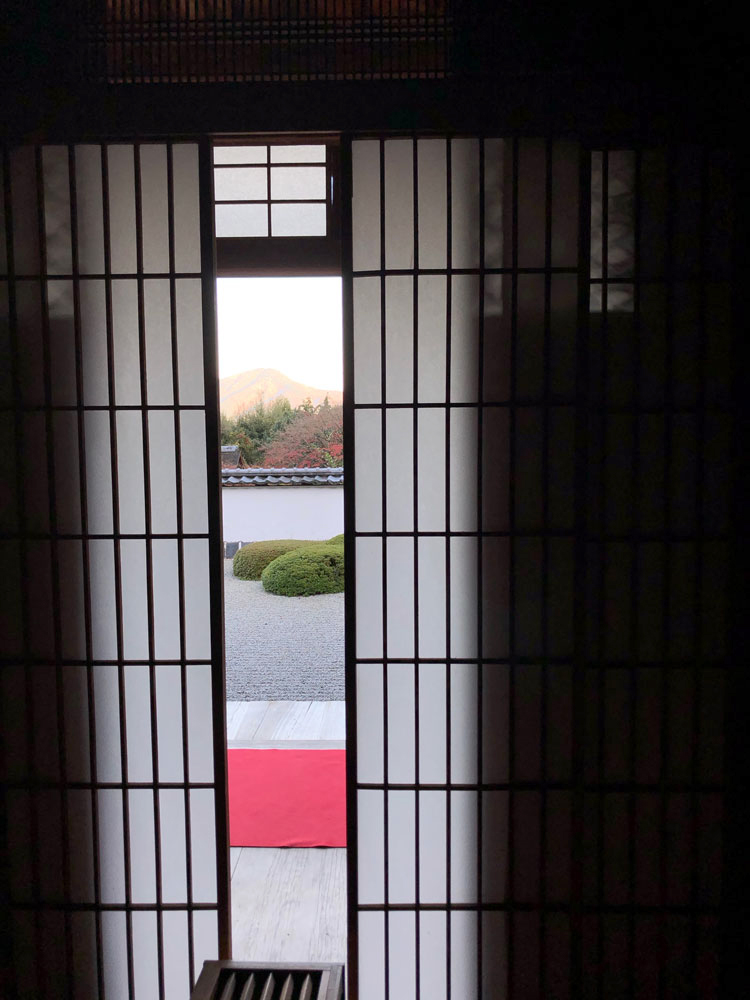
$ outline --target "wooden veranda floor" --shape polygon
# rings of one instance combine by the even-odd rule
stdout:
[[[346,962],[346,850],[336,848],[244,848],[231,848],[233,954],[236,959],[275,962]],[[229,748],[344,748],[344,702],[288,702],[227,702],[227,739]]]
[[[314,749],[343,748],[345,739],[345,703],[341,701],[316,702],[310,701],[257,701],[253,702],[227,702],[227,739],[229,748],[283,748],[306,747]]]

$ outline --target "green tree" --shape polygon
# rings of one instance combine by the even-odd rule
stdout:
[[[231,417],[222,414],[221,423],[221,444],[235,444],[239,446],[242,457],[250,467],[263,467],[266,450],[276,436],[298,418],[298,412],[293,410],[288,398],[280,397],[267,404],[262,397],[253,406]]]

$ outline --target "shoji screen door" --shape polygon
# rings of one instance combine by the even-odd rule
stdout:
[[[719,155],[689,149],[593,153],[570,142],[460,138],[358,139],[351,144],[351,247],[347,306],[351,345],[348,410],[355,480],[347,511],[357,569],[349,578],[350,986],[359,1000],[505,1000],[717,996],[717,931],[721,866],[722,740],[726,667],[725,594],[727,560],[730,375],[728,163]]]
[[[350,884],[360,999],[506,997],[518,976],[539,975],[540,953],[564,979],[571,918],[547,905],[569,896],[570,850],[542,851],[542,841],[569,845],[571,801],[566,785],[571,779],[570,718],[573,664],[575,347],[579,288],[579,150],[575,144],[459,138],[353,142],[352,290],[356,564],[356,883]],[[544,712],[548,739],[538,736],[539,712]]]
[[[2,601],[2,731],[6,813],[3,833],[11,902],[13,966],[7,996],[185,1000],[205,958],[228,952],[225,777],[223,714],[221,571],[210,149],[196,142],[17,147],[3,156],[2,400],[2,578],[8,597]]]

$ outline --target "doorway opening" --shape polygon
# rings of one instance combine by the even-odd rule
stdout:
[[[233,957],[278,962],[346,962],[346,916],[344,634],[342,312],[335,141],[243,140],[214,145],[220,409],[221,413],[225,641]]]

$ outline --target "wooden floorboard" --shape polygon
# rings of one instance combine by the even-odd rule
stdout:
[[[259,727],[255,737],[256,741],[283,741],[291,739],[304,727],[304,719],[309,710],[311,702],[275,702],[271,704]]]
[[[290,737],[290,732],[295,729],[299,720],[306,713],[309,702],[268,702],[268,708],[254,736],[255,742],[264,743],[282,742]]]
[[[227,730],[228,742],[237,739],[252,740],[268,709],[269,702],[248,702],[238,703],[240,707],[234,719],[232,730]]]
[[[229,749],[309,749],[313,750],[340,749],[345,749],[345,740],[291,740],[262,742],[235,740],[230,745]]]
[[[241,708],[243,703],[239,702],[230,702],[227,702],[226,722],[228,738],[233,730],[237,715]]]
[[[346,850],[336,848],[242,848],[232,874],[233,955],[235,959],[262,962],[346,962]]]
[[[325,738],[332,739],[345,740],[345,702],[341,701],[319,703],[323,705],[322,733],[325,733]]]
[[[297,710],[288,714],[283,726],[278,729],[277,739],[300,739],[307,740],[320,738],[321,732],[321,724],[323,711],[321,702],[308,702],[306,703],[297,703]]]
[[[274,701],[270,702],[227,702],[227,742],[229,748],[289,748],[330,749],[345,748],[345,702],[317,702]]]

